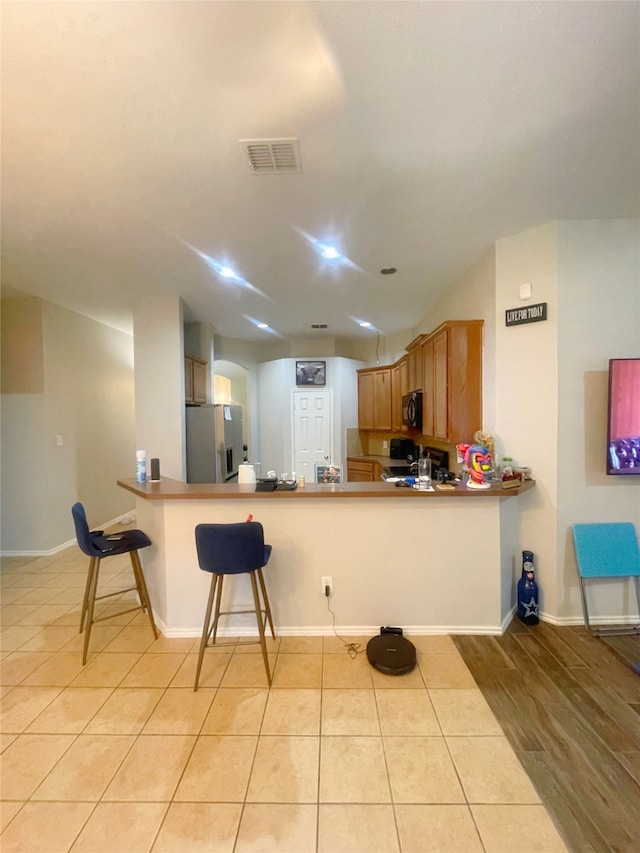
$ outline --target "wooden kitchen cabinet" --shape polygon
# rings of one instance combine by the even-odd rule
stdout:
[[[482,333],[483,321],[450,321],[439,326],[423,345],[424,396],[423,401],[423,433],[453,444],[473,440],[474,433],[482,427]]]
[[[448,347],[448,330],[444,329],[434,336],[433,345],[433,433],[434,437],[448,439],[449,385]]]
[[[422,409],[423,415],[422,434],[430,436],[435,436],[434,425],[434,406],[435,392],[434,369],[434,339],[430,338],[421,346],[421,351],[423,366],[423,404]]]
[[[379,368],[369,368],[358,370],[358,423],[359,429],[373,431],[391,431],[391,367],[383,367]]]
[[[408,357],[403,357],[391,367],[391,406],[392,432],[407,432],[407,427],[402,424],[402,398],[408,391]]]
[[[421,388],[423,392],[423,419],[421,433],[453,444],[473,440],[474,433],[482,428],[482,351],[483,320],[446,321],[429,334],[420,335],[409,346],[407,355],[391,366],[358,370],[358,424],[360,430],[377,431],[408,432],[402,424],[402,395]]]
[[[195,356],[189,355],[184,355],[185,384],[185,403],[190,404],[202,404],[207,402],[206,389],[206,376],[207,362]]]
[[[374,461],[362,460],[357,460],[347,459],[347,478],[348,482],[374,482],[379,480],[382,472],[380,465]]]
[[[408,386],[404,394],[423,389],[423,370],[422,345],[425,335],[420,335],[410,343],[407,347]]]

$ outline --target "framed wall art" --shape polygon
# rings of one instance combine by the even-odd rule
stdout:
[[[326,383],[326,361],[296,361],[296,386],[324,386]]]

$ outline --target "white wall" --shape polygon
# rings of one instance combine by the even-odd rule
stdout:
[[[521,464],[531,465],[538,486],[519,500],[518,548],[534,550],[541,593],[541,609],[545,617],[559,623],[583,621],[570,527],[575,522],[630,520],[640,529],[640,478],[622,479],[604,475],[606,448],[606,374],[609,357],[640,354],[640,265],[637,220],[555,222],[497,242],[496,247],[496,428],[501,444]],[[629,621],[636,611],[629,584],[597,584],[590,597],[595,621]],[[548,302],[548,321],[505,328],[504,310],[538,302]],[[520,302],[519,284],[532,283],[532,299]]]
[[[290,415],[290,388],[295,385],[295,364],[289,359],[282,359],[257,365],[257,394],[259,427],[258,438],[258,457],[252,461],[261,462],[261,473],[263,477],[270,469],[280,473],[289,470],[289,464],[292,441]]]
[[[259,458],[262,475],[272,469],[279,473],[291,469],[293,442],[291,415],[291,393],[295,388],[295,359],[286,358],[257,365],[259,436]],[[333,440],[334,461],[344,466],[346,450],[345,428],[357,425],[357,368],[364,366],[363,362],[338,357],[322,358],[326,363],[326,389],[333,389]],[[315,360],[321,358],[315,354],[304,358]]]
[[[561,328],[558,344],[558,464],[557,557],[558,617],[562,619],[582,613],[570,524],[605,521],[632,521],[640,534],[640,476],[618,477],[605,475],[608,365],[609,358],[640,356],[640,254],[639,223],[635,220],[592,221],[566,221],[558,224],[558,312]],[[619,614],[633,612],[633,595],[630,583],[599,582],[589,595],[590,611],[595,619],[605,621]]]
[[[116,477],[128,475],[134,453],[133,343],[130,336],[80,315],[36,298],[28,298],[28,311],[38,319],[30,327],[40,329],[40,385],[2,386],[13,391],[2,395],[2,552],[46,553],[73,539],[75,535],[70,510],[76,499],[84,503],[91,525],[97,526],[121,516],[133,508],[134,501],[116,485]],[[12,337],[10,300],[3,300],[3,336]],[[4,368],[11,370],[11,359],[20,358],[20,351],[9,352],[3,347]],[[58,434],[63,438],[61,447],[55,442]],[[33,351],[33,339],[25,338]]]
[[[518,464],[531,466],[537,488],[519,498],[518,552],[525,548],[534,552],[537,577],[541,591],[541,609],[547,615],[557,615],[558,593],[556,575],[557,551],[557,449],[558,406],[557,376],[558,370],[557,224],[551,223],[499,241],[496,245],[496,374],[495,387],[496,409],[496,446],[501,455],[510,455]],[[539,302],[548,302],[548,321],[519,326],[505,327],[505,310]],[[532,299],[520,300],[520,284],[527,282],[532,284]],[[520,571],[516,554],[516,571]]]
[[[161,475],[184,481],[186,477],[184,384],[183,307],[182,300],[176,297],[142,300],[136,307],[134,314],[135,389],[135,427],[136,449],[146,450],[147,459],[159,457]],[[135,475],[135,452],[127,471],[130,477]]]

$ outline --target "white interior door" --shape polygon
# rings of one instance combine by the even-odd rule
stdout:
[[[293,393],[293,436],[294,440],[293,457],[293,469],[298,477],[303,474],[309,483],[315,482],[316,464],[328,465],[333,462],[333,451],[332,442],[333,428],[332,405],[332,391],[328,389],[318,390],[310,389],[308,390],[298,390]]]

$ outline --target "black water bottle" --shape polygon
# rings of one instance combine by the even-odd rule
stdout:
[[[526,624],[533,625],[538,624],[539,620],[538,612],[539,606],[539,592],[535,577],[533,552],[529,551],[522,551],[522,573],[517,585],[517,614],[519,619]]]

